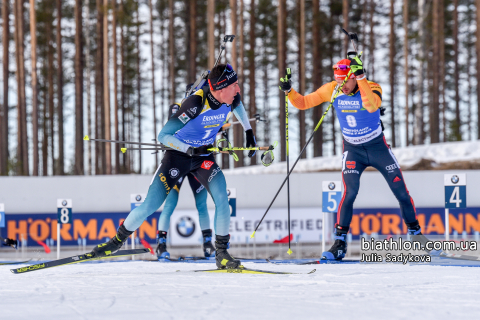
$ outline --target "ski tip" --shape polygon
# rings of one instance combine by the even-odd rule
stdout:
[[[289,250],[287,252],[290,256],[292,253],[292,251],[290,247]]]
[[[316,272],[316,269],[313,269],[313,270],[308,273],[308,274],[312,274]]]
[[[251,234],[250,238],[254,238],[256,231],[255,231]]]
[[[86,136],[82,139],[86,141],[90,140],[88,135],[84,135]]]
[[[124,153],[127,151],[127,148],[121,148],[121,152]]]

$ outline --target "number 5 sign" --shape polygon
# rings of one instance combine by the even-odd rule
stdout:
[[[331,212],[333,213],[337,212],[338,206],[341,199],[341,181],[322,181],[322,212]]]
[[[338,208],[341,198],[341,181],[322,181],[322,211],[323,215],[322,222],[322,252],[325,251],[325,245],[327,228],[329,228],[328,217],[325,213],[333,213],[337,212]]]

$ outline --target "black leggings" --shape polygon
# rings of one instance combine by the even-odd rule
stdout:
[[[411,223],[417,221],[416,212],[413,200],[410,196],[407,188],[399,165],[384,137],[382,133],[382,135],[366,143],[358,145],[351,144],[345,141],[343,143],[342,176],[344,188],[344,193],[338,209],[337,218],[337,224],[343,227],[349,227],[352,219],[353,209],[353,204],[359,191],[360,183],[360,177],[366,167],[371,166],[381,172],[395,196],[399,202],[403,219],[407,223]],[[373,200],[375,197],[375,190],[371,190]]]

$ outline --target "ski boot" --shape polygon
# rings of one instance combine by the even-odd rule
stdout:
[[[440,250],[428,250],[425,248],[426,244],[430,240],[424,236],[421,232],[421,228],[418,222],[418,220],[415,220],[417,221],[411,223],[407,223],[408,231],[408,233],[411,237],[411,241],[418,241],[421,245],[422,246],[424,251],[433,256],[439,256],[442,251]]]
[[[95,257],[108,256],[116,252],[121,248],[124,243],[133,232],[134,231],[129,231],[125,228],[123,224],[118,228],[117,234],[111,239],[108,242],[97,245],[92,251],[92,253]]]
[[[205,258],[214,257],[215,257],[215,248],[212,243],[212,230],[210,229],[206,229],[208,230],[202,230],[203,238],[203,249]]]
[[[1,238],[0,236],[0,238],[2,245],[7,246],[11,246],[12,248],[17,249],[18,247],[18,242],[19,241],[8,238]]]
[[[241,265],[241,261],[235,259],[226,251],[229,247],[229,243],[230,235],[224,236],[216,235],[216,242],[215,240],[216,252],[215,258],[216,260],[216,264],[219,269],[232,269],[237,268]]]
[[[158,259],[162,259],[169,258],[170,256],[169,252],[167,251],[166,242],[167,232],[163,231],[157,231],[157,246],[156,250],[157,256]]]
[[[334,237],[335,241],[333,245],[329,250],[322,253],[321,260],[340,260],[344,258],[347,251],[346,235],[347,235],[349,228],[347,227],[342,227],[338,225],[335,227],[336,231]]]

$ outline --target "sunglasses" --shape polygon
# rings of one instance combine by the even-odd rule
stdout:
[[[335,64],[333,67],[334,70],[342,70],[342,71],[350,69],[350,66],[349,65],[341,64]]]

